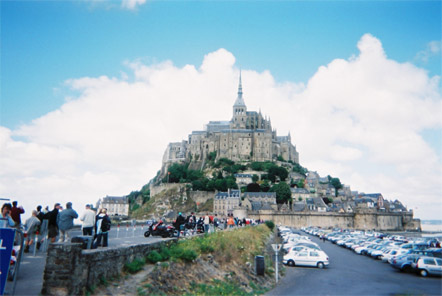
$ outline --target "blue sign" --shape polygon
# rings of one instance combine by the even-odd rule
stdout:
[[[15,229],[4,228],[0,228],[0,295],[4,295],[4,290],[8,274],[10,263],[15,234]]]

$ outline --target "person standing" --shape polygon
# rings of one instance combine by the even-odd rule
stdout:
[[[82,227],[83,235],[93,236],[92,235],[95,222],[95,212],[91,209],[91,205],[87,204],[85,205],[86,209],[82,216],[81,215],[80,219],[83,223]]]
[[[78,215],[76,211],[72,209],[72,204],[73,203],[69,202],[66,205],[66,209],[58,213],[57,220],[57,224],[60,231],[60,235],[59,242],[68,242],[69,240],[69,232],[73,227],[73,220],[78,217]]]
[[[10,203],[4,203],[1,209],[1,213],[0,228],[13,228],[15,225],[15,221],[11,218],[10,214],[12,209],[12,207]]]
[[[181,212],[180,211],[176,219],[175,223],[175,227],[178,232],[178,237],[180,237],[180,233],[184,228],[185,220],[186,220],[183,216]]]
[[[24,253],[28,253],[30,247],[36,239],[37,231],[39,230],[41,222],[38,218],[37,216],[38,214],[36,210],[32,210],[32,216],[25,221],[25,228],[27,232],[27,236],[26,239]]]
[[[103,208],[101,209],[100,209],[99,213],[96,217],[95,228],[96,240],[93,246],[94,249],[101,245],[101,243],[103,247],[108,247],[108,232],[111,228],[111,222],[109,217],[107,214],[107,209]]]
[[[41,223],[39,228],[39,232],[37,240],[37,249],[40,249],[40,247],[47,235],[48,225],[48,219],[46,216],[47,210],[46,212],[44,208],[43,210],[41,205],[40,205],[38,206],[37,207],[37,217],[40,221]]]
[[[15,226],[18,227],[21,225],[21,219],[20,215],[24,213],[25,213],[25,211],[22,206],[17,207],[18,202],[14,200],[12,204],[13,206],[11,210],[11,217],[14,221],[15,222]]]
[[[52,243],[54,243],[59,233],[59,231],[57,223],[57,219],[61,206],[58,202],[54,205],[54,209],[46,214],[45,213],[44,219],[48,219],[48,236]]]
[[[209,232],[210,222],[210,218],[207,212],[204,218],[204,232],[207,233]]]

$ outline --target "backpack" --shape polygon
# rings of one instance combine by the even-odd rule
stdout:
[[[104,232],[106,232],[110,230],[111,228],[111,222],[108,216],[105,216],[104,218],[103,216],[103,220],[101,226],[101,230]]]

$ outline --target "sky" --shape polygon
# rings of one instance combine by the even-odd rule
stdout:
[[[0,197],[19,201],[27,210],[25,217],[39,204],[52,208],[55,203],[72,201],[74,209],[82,212],[86,203],[95,203],[105,195],[122,196],[139,189],[153,178],[161,167],[161,159],[168,143],[182,141],[194,130],[201,130],[209,120],[231,120],[241,69],[244,99],[249,110],[261,111],[270,118],[279,135],[290,134],[300,156],[301,165],[324,176],[331,175],[358,192],[382,193],[386,200],[400,200],[421,219],[442,219],[442,162],[441,1],[157,1],[135,0],[111,1],[90,0],[78,1],[0,1],[1,25],[0,154]]]

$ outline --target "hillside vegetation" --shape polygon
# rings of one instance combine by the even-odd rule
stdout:
[[[273,252],[270,245],[276,237],[272,230],[274,226],[271,222],[267,225],[251,226],[227,231],[223,231],[180,241],[169,248],[165,248],[159,251],[153,251],[141,260],[136,260],[126,265],[126,271],[125,280],[101,288],[97,293],[110,294],[119,293],[123,290],[130,294],[132,289],[133,294],[144,295],[256,295],[263,294],[274,285],[274,271],[271,256]],[[265,255],[265,276],[260,276],[255,275],[253,262],[256,255]],[[133,282],[133,277],[137,277],[137,283]]]
[[[276,192],[277,200],[278,203],[284,203],[290,200],[290,195],[289,187],[294,186],[301,187],[305,185],[303,179],[295,184],[289,177],[289,172],[296,172],[305,178],[307,170],[298,164],[291,162],[285,162],[282,158],[275,162],[246,162],[236,163],[230,159],[224,158],[216,160],[216,153],[210,153],[210,154],[203,170],[194,170],[191,162],[173,164],[169,167],[165,176],[161,177],[159,174],[139,191],[133,191],[128,196],[130,204],[130,209],[131,217],[136,218],[143,218],[151,216],[163,216],[171,208],[177,211],[187,212],[192,211],[212,211],[213,207],[213,201],[197,206],[193,200],[187,198],[187,192],[192,191],[203,191],[212,192],[219,191],[224,192],[230,189],[241,189],[242,192],[248,191],[249,192]],[[169,189],[151,199],[149,188],[151,183],[156,184],[164,183],[173,184],[186,184],[185,189]],[[253,182],[240,188],[236,182],[235,174],[251,170],[257,172],[262,176],[252,175]]]

